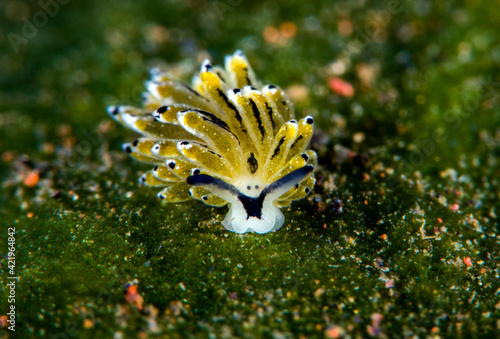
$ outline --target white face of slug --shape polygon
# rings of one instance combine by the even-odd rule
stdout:
[[[241,194],[253,199],[248,199],[240,195],[234,196],[228,201],[230,204],[230,209],[223,222],[223,226],[227,229],[238,233],[255,232],[260,234],[278,230],[283,224],[285,219],[282,213],[274,203],[273,197],[268,194],[259,200],[259,197],[267,186],[257,182],[250,181],[241,183],[241,185],[235,186]]]
[[[247,181],[243,180],[235,186],[227,183],[222,180],[206,175],[193,175],[187,179],[187,184],[204,187],[209,190],[213,194],[229,202],[231,206],[228,214],[224,220],[223,225],[226,229],[239,233],[244,233],[252,231],[258,233],[265,233],[277,230],[284,224],[284,216],[275,203],[277,199],[309,175],[313,168],[309,165],[301,168],[266,186],[251,180]]]
[[[262,209],[262,214],[260,218],[254,217],[248,217],[242,204],[238,203],[232,203],[229,212],[222,223],[225,228],[240,234],[253,231],[260,234],[278,230],[283,224],[285,219],[281,211],[271,202],[267,200]]]
[[[255,180],[251,177],[247,177],[249,178],[244,178],[235,183],[234,187],[241,193],[247,196],[252,197],[258,197],[267,185]]]

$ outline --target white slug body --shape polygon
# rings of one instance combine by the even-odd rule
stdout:
[[[315,179],[312,173],[317,164],[316,152],[306,149],[313,132],[313,120],[310,115],[297,122],[294,118],[293,106],[283,90],[273,85],[264,86],[260,91],[255,76],[246,58],[240,50],[231,56],[226,57],[225,69],[211,66],[208,60],[203,63],[200,74],[193,77],[193,88],[157,70],[152,71],[152,79],[146,83],[147,90],[144,94],[144,107],[110,106],[107,111],[113,118],[143,135],[132,143],[123,145],[124,150],[138,160],[154,164],[154,168],[141,177],[140,182],[148,186],[163,187],[157,197],[167,202],[179,202],[194,198],[202,201],[207,205],[219,207],[229,204],[230,209],[222,224],[226,229],[239,233],[251,232],[264,233],[277,230],[284,224],[284,217],[279,208],[289,206],[292,201],[305,197],[315,185]]]

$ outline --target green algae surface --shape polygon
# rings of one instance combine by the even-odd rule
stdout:
[[[500,331],[500,203],[500,50],[498,1],[308,1],[264,1],[195,0],[139,3],[132,1],[109,2],[1,1],[0,45],[0,172],[2,181],[0,215],[1,286],[0,337],[91,338],[205,337],[219,338],[495,337]],[[197,201],[162,206],[154,190],[139,186],[136,179],[149,168],[123,155],[121,144],[134,139],[134,134],[113,122],[104,112],[107,105],[138,104],[149,67],[162,66],[186,81],[208,55],[216,65],[236,49],[243,49],[261,80],[285,88],[295,103],[297,116],[314,115],[317,132],[310,146],[319,154],[318,184],[310,196],[284,209],[285,225],[277,233],[237,235],[226,231],[220,224],[228,208],[210,208]],[[9,264],[9,228],[15,228],[15,267]],[[14,302],[9,302],[11,268],[17,279]],[[15,305],[15,332],[9,330],[7,312]]]

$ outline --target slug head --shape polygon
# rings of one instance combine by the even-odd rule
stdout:
[[[313,170],[313,166],[307,165],[296,170],[286,175],[270,184],[265,186],[256,182],[249,181],[237,186],[232,185],[220,179],[204,174],[193,175],[187,178],[188,185],[200,186],[208,190],[213,194],[229,202],[231,206],[229,212],[223,222],[223,226],[227,229],[239,233],[243,233],[253,231],[257,233],[265,233],[277,230],[284,224],[284,216],[280,210],[276,205],[276,200],[306,178]]]

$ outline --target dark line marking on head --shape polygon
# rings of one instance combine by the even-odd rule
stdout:
[[[251,174],[253,174],[257,171],[259,166],[258,167],[258,162],[256,158],[255,157],[254,153],[252,152],[247,160],[248,166],[248,168]]]
[[[280,150],[280,149],[286,138],[284,135],[280,140],[278,145],[275,149],[271,157],[271,159],[272,159],[279,154]]]
[[[199,93],[188,85],[184,83],[179,81],[178,83],[180,84],[186,89],[190,92],[203,99],[206,100],[206,98],[204,97]]]
[[[230,110],[234,111],[236,119],[237,119],[241,126],[242,124],[242,119],[236,107],[232,104],[224,93],[218,88],[216,88],[216,90],[218,94],[223,100]]]
[[[219,77],[222,81],[223,82],[225,83],[226,82],[222,72],[218,69],[216,69],[215,72],[216,75],[219,76]]]
[[[244,67],[243,70],[245,73],[245,78],[248,85],[252,85],[252,83],[249,78],[248,67]]]
[[[269,105],[267,101],[266,100],[265,104],[267,111],[269,117],[272,125],[273,131],[275,128],[275,122],[273,116],[273,111],[271,106]]]
[[[293,149],[300,140],[304,138],[303,135],[300,135],[293,143],[290,148],[291,149]]]
[[[260,112],[255,102],[251,99],[249,99],[249,102],[252,109],[253,113],[254,116],[257,121],[260,133],[261,133],[261,141],[263,141],[266,134],[265,128],[264,127],[260,116]]]

